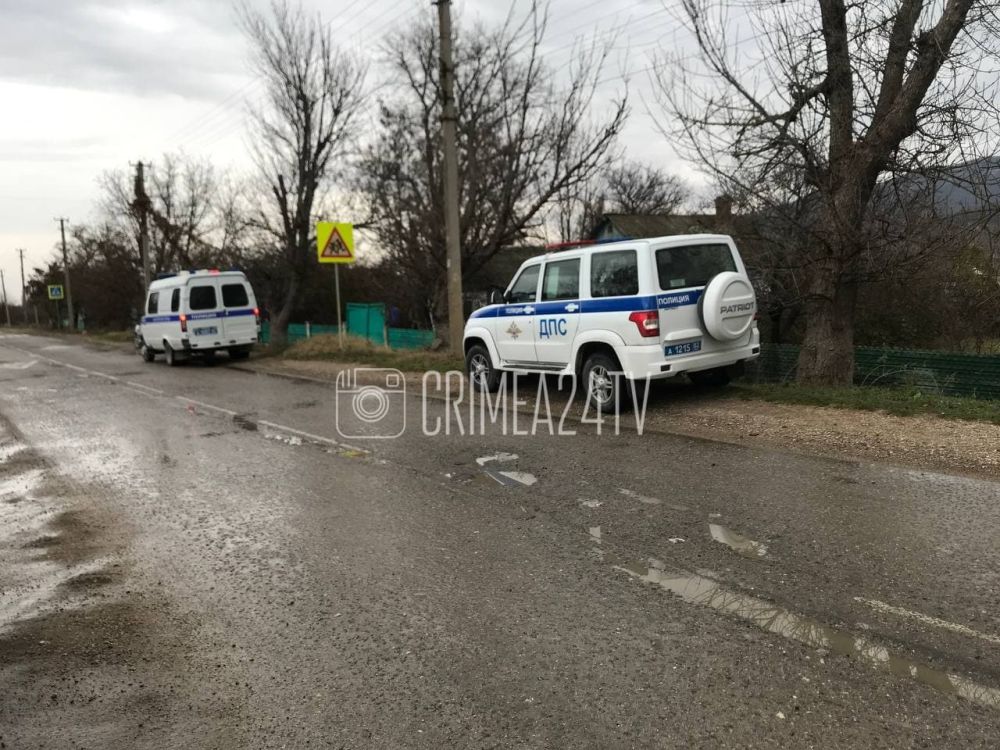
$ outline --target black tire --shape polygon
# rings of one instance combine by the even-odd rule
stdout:
[[[692,383],[698,386],[718,388],[723,387],[729,384],[731,380],[729,369],[724,367],[695,372],[689,372],[688,376]]]
[[[242,349],[229,349],[229,355],[230,359],[234,361],[239,361],[249,359],[250,351]]]
[[[480,392],[496,392],[499,387],[503,373],[494,367],[488,350],[481,344],[474,344],[466,354],[466,371],[474,388]]]
[[[621,367],[614,357],[604,352],[596,352],[586,359],[581,373],[583,389],[590,407],[601,414],[613,414],[625,410],[628,405],[628,384],[621,372]]]
[[[141,357],[142,357],[143,361],[149,363],[154,361],[156,355],[154,351],[144,342],[140,345],[139,353]]]
[[[165,340],[164,343],[164,351],[166,364],[171,367],[179,366],[180,360],[176,353]]]

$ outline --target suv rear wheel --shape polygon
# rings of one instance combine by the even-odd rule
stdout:
[[[583,385],[586,390],[587,398],[590,406],[600,413],[613,413],[618,409],[626,408],[627,400],[624,395],[627,390],[621,368],[614,358],[604,352],[598,352],[589,356],[585,361],[582,372]]]
[[[502,376],[502,372],[493,367],[489,352],[482,344],[474,344],[468,351],[466,355],[466,369],[473,387],[480,392],[495,392],[499,387]]]

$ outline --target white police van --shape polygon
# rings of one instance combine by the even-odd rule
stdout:
[[[145,361],[152,362],[158,353],[164,353],[167,364],[173,366],[192,355],[211,359],[219,350],[226,350],[231,359],[245,359],[259,338],[260,314],[251,286],[243,272],[208,269],[165,274],[150,284],[142,317],[135,331],[135,345]]]
[[[684,372],[695,383],[726,384],[732,366],[758,357],[760,350],[755,293],[735,244],[730,236],[699,234],[591,244],[548,253],[525,261],[506,290],[491,292],[490,305],[475,311],[465,325],[464,344],[467,371],[476,389],[494,391],[499,387],[503,372],[548,373],[578,376],[594,408],[603,410],[620,403],[630,390],[623,379],[636,380],[673,377]]]

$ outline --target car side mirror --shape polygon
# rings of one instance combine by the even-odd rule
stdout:
[[[503,289],[499,287],[490,287],[488,294],[488,304],[501,304],[506,302],[506,295]]]

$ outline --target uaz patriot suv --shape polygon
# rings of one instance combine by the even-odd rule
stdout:
[[[476,389],[495,391],[504,372],[578,375],[594,408],[606,410],[628,393],[622,377],[633,380],[673,377],[684,372],[695,382],[726,383],[732,366],[758,357],[760,350],[755,293],[731,236],[698,234],[623,241],[570,248],[525,260],[505,291],[492,293],[489,305],[474,312],[465,326],[464,343],[467,370]]]

